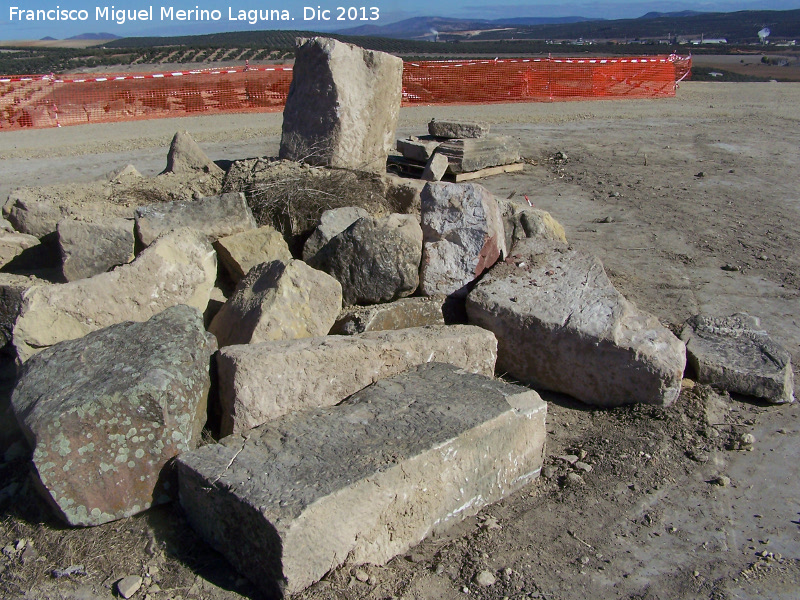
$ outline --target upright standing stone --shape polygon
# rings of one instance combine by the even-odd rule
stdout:
[[[187,131],[179,131],[173,137],[168,154],[165,173],[185,174],[198,172],[222,175],[224,171],[213,162],[197,144]]]
[[[718,386],[729,391],[761,398],[774,403],[794,402],[793,372],[790,353],[760,328],[760,320],[745,313],[740,313],[726,317],[714,317],[706,315],[697,315],[687,320],[680,337],[686,344],[689,363],[695,371],[698,381]]]
[[[433,534],[514,492],[539,475],[544,454],[546,405],[535,391],[478,375],[468,374],[450,365],[431,363],[375,384],[334,407],[296,412],[239,436],[233,436],[178,457],[180,501],[193,528],[269,597],[300,591],[343,562],[382,564]]]
[[[498,265],[477,284],[467,297],[466,306],[469,322],[494,332],[498,340],[497,369],[522,381],[567,394],[588,404],[614,406],[630,403],[670,405],[678,396],[686,362],[685,346],[653,316],[637,308],[615,289],[597,258],[581,254],[558,242],[528,238],[517,242],[512,258]]]
[[[57,508],[62,518],[72,525],[96,525],[133,515],[170,498],[161,476],[163,467],[173,456],[195,448],[206,419],[207,395],[210,387],[209,364],[217,342],[204,329],[199,311],[184,305],[168,309],[143,323],[125,322],[91,333],[84,338],[59,343],[26,362],[12,398],[15,413],[33,450],[33,461],[47,497]]]
[[[365,49],[328,38],[316,37],[309,39],[298,39],[293,79],[284,110],[280,157],[320,165],[377,173],[385,172],[387,156],[393,146],[402,94],[402,60],[389,54]]]
[[[421,273],[421,290],[426,295],[440,294],[458,297],[466,296],[469,284],[502,256],[506,255],[505,236],[501,212],[497,202],[492,194],[479,184],[456,184],[439,182],[427,184],[421,194],[422,208],[423,254]]]

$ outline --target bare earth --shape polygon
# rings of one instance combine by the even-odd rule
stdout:
[[[631,407],[609,410],[590,409],[562,396],[548,394],[548,449],[543,478],[498,504],[385,565],[338,569],[300,596],[307,599],[461,598],[626,599],[787,599],[800,597],[800,414],[796,405],[769,406],[698,385],[686,387],[674,407]],[[517,137],[529,162],[523,173],[486,178],[482,183],[503,199],[512,194],[552,213],[563,225],[573,246],[600,256],[614,282],[627,297],[675,328],[695,312],[749,312],[800,361],[800,83],[733,84],[683,83],[675,99],[417,108],[402,110],[399,135],[422,134],[430,117],[476,119],[492,122],[493,131]],[[0,597],[93,599],[115,597],[114,582],[126,575],[150,575],[147,592],[152,600],[257,598],[250,584],[192,534],[176,506],[89,530],[61,530],[24,479],[25,460],[20,458],[0,467],[0,477],[21,486],[13,500],[0,494],[0,547],[31,538],[36,554],[5,552],[0,557]],[[131,162],[146,176],[163,170],[168,142],[176,130],[187,129],[215,161],[277,154],[281,114],[229,115],[0,133],[0,196],[19,186],[90,180]],[[83,564],[87,574],[53,578],[50,571]],[[592,471],[583,470],[558,457],[576,454]],[[473,581],[484,570],[497,580],[487,587]],[[741,444],[745,433],[754,435],[754,445]]]

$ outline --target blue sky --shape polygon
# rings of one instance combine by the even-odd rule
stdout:
[[[800,0],[699,0],[694,2],[681,0],[600,0],[557,4],[551,0],[531,0],[519,3],[507,0],[501,4],[481,4],[479,0],[469,5],[457,0],[401,0],[328,1],[324,0],[228,0],[211,2],[202,0],[139,0],[103,3],[99,0],[0,0],[0,40],[37,39],[47,36],[64,38],[83,33],[108,32],[121,36],[142,35],[184,35],[224,31],[263,29],[307,29],[321,31],[344,28],[369,23],[382,25],[414,16],[438,16],[460,18],[495,18],[518,16],[539,16],[544,17],[577,16],[600,18],[633,18],[654,10],[664,12],[687,10],[712,11],[755,10],[760,9],[783,10],[800,8]],[[21,11],[35,10],[85,11],[86,20],[35,21],[11,19],[12,6]],[[117,9],[152,11],[153,19],[119,24],[113,20],[97,19],[97,8]],[[219,10],[219,19],[204,21],[194,19],[182,21],[161,18],[161,8]],[[261,21],[253,24],[248,20],[255,15],[245,15],[245,20],[237,19],[240,10],[247,11],[260,9],[286,10],[293,21]],[[355,21],[335,19],[341,13],[335,9],[338,5],[365,7],[365,12],[357,11]],[[330,10],[330,20],[320,19],[316,7]],[[373,7],[377,9],[378,20],[360,20],[375,16]]]

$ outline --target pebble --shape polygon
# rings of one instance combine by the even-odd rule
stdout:
[[[684,389],[690,390],[694,388],[696,386],[696,382],[690,379],[686,378],[684,378],[681,382],[681,387]]]
[[[578,456],[580,460],[584,460],[587,456],[588,455],[587,451],[583,450],[581,450],[578,452]]]
[[[574,464],[574,465],[577,469],[581,470],[587,473],[591,472],[593,470],[592,466],[586,463],[579,461]]]
[[[756,440],[754,436],[749,433],[745,433],[740,436],[739,440],[741,445],[746,446],[750,446],[754,444]]]
[[[571,485],[576,485],[581,486],[585,485],[583,478],[579,475],[575,473],[569,473],[567,476],[567,483]]]
[[[547,466],[542,469],[542,476],[546,479],[552,479],[556,474],[556,469],[551,466]]]
[[[368,582],[370,577],[368,573],[365,571],[361,569],[357,569],[354,573],[355,578],[360,582],[364,583]]]
[[[129,576],[122,579],[117,582],[117,590],[122,597],[126,599],[130,598],[141,588],[143,580],[141,576]]]
[[[731,479],[725,475],[721,475],[713,479],[712,483],[721,487],[727,487],[731,485]]]
[[[488,587],[493,585],[496,581],[496,577],[491,571],[487,570],[481,570],[474,578],[474,582],[483,587]]]
[[[567,455],[563,455],[558,457],[558,459],[569,463],[570,464],[574,465],[579,459],[580,458],[576,455],[571,454]]]

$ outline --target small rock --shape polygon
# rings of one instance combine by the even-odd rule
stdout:
[[[474,577],[473,581],[479,585],[483,587],[488,587],[493,585],[496,581],[496,577],[491,571],[487,570],[482,570]]]
[[[26,547],[27,543],[27,539],[21,539],[16,542],[15,547],[15,551],[18,552],[22,550]]]
[[[122,579],[117,582],[117,590],[122,597],[126,599],[130,598],[141,588],[143,580],[141,576],[129,576]]]
[[[489,530],[497,530],[502,528],[498,521],[495,517],[488,516],[485,520],[481,526],[482,529]]]
[[[738,272],[742,269],[737,265],[734,265],[727,263],[721,267],[722,270],[732,272]]]
[[[592,466],[586,463],[579,461],[574,464],[575,468],[576,468],[583,471],[587,473],[591,472],[594,468]]]
[[[28,544],[22,552],[21,556],[21,560],[23,564],[27,564],[35,560],[39,557],[38,553],[30,542]]]
[[[712,484],[717,485],[721,487],[728,487],[731,483],[731,479],[726,476],[722,475],[715,478],[711,481]]]
[[[578,456],[580,460],[584,460],[587,456],[588,454],[585,450],[581,450],[578,452]]]
[[[542,476],[546,479],[552,479],[556,474],[556,469],[551,466],[547,466],[543,468],[542,472]]]
[[[739,436],[739,442],[741,447],[744,448],[751,446],[756,442],[755,438],[752,434],[748,433],[744,433]]]
[[[569,473],[566,478],[567,484],[570,485],[574,485],[581,486],[585,485],[583,478],[579,475],[575,473]]]
[[[51,573],[54,578],[58,579],[75,575],[87,575],[84,565],[72,565],[64,569],[53,569]]]
[[[366,583],[368,582],[370,577],[368,573],[362,569],[358,569],[354,571],[354,576],[359,582]]]
[[[569,455],[564,455],[557,457],[558,459],[566,462],[574,466],[579,459],[577,455],[573,455],[571,454]]]
[[[693,380],[685,378],[681,381],[681,385],[682,389],[685,389],[690,390],[694,388],[696,384]]]

